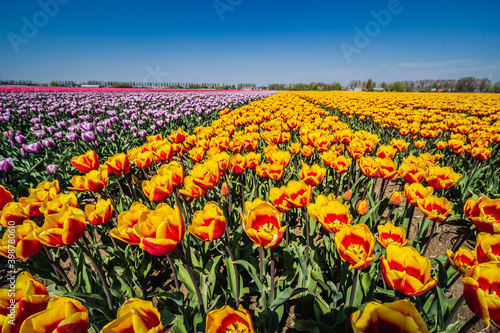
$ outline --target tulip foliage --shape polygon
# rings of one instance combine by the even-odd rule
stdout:
[[[33,94],[0,92],[2,139],[0,161],[0,254],[9,270],[9,287],[0,290],[0,331],[5,332],[276,332],[293,327],[296,331],[411,332],[458,332],[481,320],[489,326],[499,323],[500,208],[499,177],[500,153],[500,98],[492,95],[296,92],[235,94],[153,93],[38,92]],[[451,246],[437,246],[444,224],[459,234]],[[461,308],[470,309],[468,323],[460,322],[456,315]],[[456,283],[464,288],[459,295],[447,293]]]

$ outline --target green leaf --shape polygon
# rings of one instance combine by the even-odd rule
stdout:
[[[304,331],[312,333],[328,333],[332,332],[332,327],[323,323],[319,321],[309,320],[300,320],[296,319],[295,321],[294,319],[294,329],[298,331]]]
[[[262,293],[263,289],[263,286],[259,278],[256,268],[246,261],[244,260],[235,260],[234,263],[238,265],[240,265],[247,270],[247,271],[253,279],[259,291]]]
[[[284,290],[277,295],[275,300],[273,302],[270,307],[270,310],[273,311],[280,306],[290,299],[292,297],[300,293],[307,291],[307,289],[305,288],[293,288],[289,287]]]

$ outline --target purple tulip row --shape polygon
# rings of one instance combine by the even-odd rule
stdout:
[[[274,92],[266,91],[240,92],[224,92],[214,91],[192,92],[92,92],[0,92],[0,128],[12,147],[21,145],[23,152],[36,154],[41,152],[44,147],[51,148],[56,147],[58,140],[96,142],[97,136],[101,136],[107,141],[116,141],[116,135],[124,132],[129,133],[135,138],[158,133],[166,124],[175,124],[182,118],[188,119],[190,124],[198,124],[204,117],[227,108],[234,108],[268,96]],[[20,119],[24,120],[24,125]]]

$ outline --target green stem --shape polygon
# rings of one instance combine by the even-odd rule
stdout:
[[[429,238],[425,247],[422,253],[422,256],[425,256],[425,254],[427,251],[432,239],[437,227],[437,222],[433,221],[433,224]]]
[[[178,279],[177,274],[172,258],[167,253],[166,258],[167,260],[171,269],[174,281],[175,288],[177,292],[180,290],[179,280]]]
[[[203,318],[205,315],[205,310],[204,305],[199,286],[196,280],[193,272],[191,268],[188,264],[184,256],[181,251],[177,248],[174,249],[176,250],[174,250],[176,254],[182,262],[190,277],[194,286],[196,294],[198,299],[200,311]]]
[[[260,279],[262,283],[263,281],[263,259],[264,261],[263,254],[263,245],[259,246],[259,253],[260,269]]]
[[[99,266],[91,254],[87,249],[88,249],[88,245],[86,243],[86,239],[82,236],[82,241],[84,245],[83,245],[79,242],[76,243],[78,244],[84,253],[89,259],[94,269],[100,277],[106,297],[109,309],[113,312],[113,305],[111,293],[110,293],[108,285],[106,278],[103,273]]]
[[[240,290],[239,281],[239,275],[238,271],[237,266],[234,262],[235,262],[235,258],[231,249],[229,245],[229,237],[228,235],[228,239],[226,242],[221,236],[221,240],[225,247],[233,264],[233,268],[235,277],[235,289],[236,287],[235,293],[236,297],[235,298],[236,304],[236,308],[240,307],[239,306],[240,301],[239,296],[240,295],[239,288]]]
[[[273,248],[270,248],[271,263],[270,268],[271,282],[270,280],[271,286],[270,297],[269,304],[271,305],[273,303],[274,299],[274,295],[275,283],[274,278],[275,280],[275,262],[274,257]]]

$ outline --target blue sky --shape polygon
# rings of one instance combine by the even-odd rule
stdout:
[[[24,0],[4,2],[0,6],[0,79],[23,79],[44,82],[55,80],[73,80],[79,82],[90,80],[187,82],[252,83],[256,84],[310,82],[314,81],[347,83],[352,79],[366,80],[371,77],[375,82],[424,79],[456,79],[466,76],[484,77],[500,82],[500,2],[489,0],[479,2],[465,1],[394,0],[374,1],[318,1],[196,0],[171,1],[165,0],[120,1],[72,0]]]

